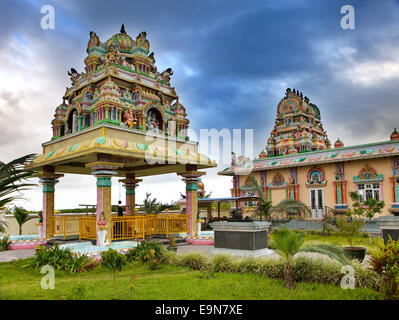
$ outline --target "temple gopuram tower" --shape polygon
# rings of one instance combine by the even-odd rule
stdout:
[[[68,72],[71,82],[62,99],[62,103],[56,108],[52,125],[52,139],[42,144],[43,150],[27,168],[37,171],[43,185],[43,225],[48,227],[43,229],[42,239],[51,237],[51,219],[54,214],[54,186],[64,174],[87,174],[96,178],[97,194],[97,218],[101,220],[100,226],[104,229],[106,224],[108,229],[108,238],[111,233],[111,177],[121,177],[126,187],[127,215],[135,215],[135,189],[142,180],[136,178],[159,174],[178,173],[186,184],[187,198],[187,212],[190,216],[190,234],[195,236],[197,213],[197,180],[206,173],[197,170],[205,168],[216,167],[216,163],[198,152],[198,143],[191,141],[187,135],[189,124],[186,112],[170,82],[173,72],[171,67],[159,73],[155,64],[155,59],[145,32],[141,32],[135,39],[129,36],[122,25],[121,31],[102,43],[95,32],[91,31],[85,61],[85,71],[79,72],[73,68]]]
[[[277,114],[274,127],[267,142],[266,151],[261,153],[259,157],[264,158],[268,156],[287,155],[305,151],[312,151],[325,150],[330,148],[331,144],[323,127],[321,121],[319,108],[314,104],[310,103],[310,99],[294,89],[287,88],[285,96],[279,103],[277,109]]]

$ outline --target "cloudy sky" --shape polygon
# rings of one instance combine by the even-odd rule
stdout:
[[[170,67],[175,71],[171,83],[187,110],[192,129],[199,134],[200,129],[253,129],[253,148],[256,155],[263,149],[274,123],[277,105],[288,87],[299,89],[319,107],[323,124],[332,143],[339,137],[347,145],[388,140],[394,127],[399,127],[398,101],[399,97],[399,1],[262,0],[241,1],[225,0],[101,1],[75,0],[61,1],[20,0],[4,1],[0,1],[0,32],[2,39],[0,46],[0,131],[1,161],[7,161],[28,153],[41,153],[41,144],[51,138],[51,122],[54,112],[70,82],[67,72],[72,66],[82,72],[90,30],[94,30],[103,42],[119,31],[123,22],[128,34],[134,37],[142,30],[146,31],[160,71]],[[56,208],[72,208],[82,203],[95,204],[96,198],[94,178],[68,175],[56,187]],[[178,199],[180,192],[184,192],[184,184],[176,174],[146,178],[137,190],[138,203],[142,202],[146,191],[151,191],[155,197],[167,202]],[[212,196],[230,196],[231,178],[217,176],[217,171],[229,165],[220,161],[220,168],[209,170],[203,180],[208,192],[212,190]],[[349,3],[355,8],[355,30],[342,30],[340,7]],[[52,5],[55,11],[55,30],[42,30],[40,22],[43,15],[40,11],[43,5]],[[26,193],[29,201],[22,203],[26,208],[40,210],[42,201],[40,187]],[[124,204],[124,189],[113,179],[113,203],[121,198]]]

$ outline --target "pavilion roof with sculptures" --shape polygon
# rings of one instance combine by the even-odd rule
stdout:
[[[50,141],[43,143],[43,153],[37,156],[29,167],[37,170],[46,166],[55,166],[58,172],[89,174],[90,170],[85,168],[85,164],[105,154],[117,161],[124,163],[124,170],[143,170],[142,175],[149,175],[155,167],[148,162],[156,161],[158,167],[165,168],[153,172],[162,173],[174,172],[179,169],[176,162],[198,165],[198,168],[215,167],[216,163],[198,152],[198,144],[189,140],[188,134],[189,122],[185,107],[181,104],[174,88],[169,84],[173,73],[171,67],[159,73],[155,64],[154,52],[150,52],[150,46],[146,32],[142,32],[134,39],[126,33],[124,24],[119,32],[103,43],[95,32],[91,31],[87,47],[87,56],[84,60],[86,70],[79,72],[72,67],[68,74],[71,80],[71,86],[67,88],[60,105],[56,108],[52,124],[53,133]],[[174,163],[174,167],[166,168],[169,162]],[[153,143],[149,137],[158,143]]]

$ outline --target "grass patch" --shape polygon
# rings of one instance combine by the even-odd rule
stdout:
[[[135,290],[132,299],[154,300],[196,299],[200,300],[211,299],[263,300],[274,299],[282,300],[293,299],[317,300],[321,299],[358,300],[369,299],[373,300],[378,298],[379,294],[372,289],[358,288],[349,291],[333,285],[297,283],[295,291],[284,288],[284,280],[278,279],[271,279],[261,275],[245,273],[236,273],[218,272],[209,277],[203,277],[203,271],[192,269],[186,266],[178,266],[161,264],[158,270],[150,270],[144,265],[138,262],[134,262],[127,265],[119,274],[117,279],[121,297],[128,297],[130,280],[133,274],[136,275]],[[66,271],[55,271],[55,290],[43,290],[40,286],[41,276],[40,271],[25,267],[29,259],[5,263],[0,263],[0,299],[48,299],[55,300],[78,299],[103,299],[107,300],[116,299],[114,283],[111,275],[105,268],[97,267],[88,272],[73,274]],[[224,259],[212,262],[222,270],[231,266],[230,262]],[[257,268],[249,263],[247,269]],[[204,261],[199,261],[201,265]]]

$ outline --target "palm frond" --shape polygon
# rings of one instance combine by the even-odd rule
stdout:
[[[267,202],[266,197],[266,196],[262,187],[258,182],[255,177],[251,174],[249,177],[251,180],[252,184],[256,189],[260,197],[263,202]]]
[[[301,233],[297,233],[291,230],[285,226],[281,227],[283,228],[274,233],[273,238],[272,245],[275,251],[282,257],[287,260],[290,260],[300,249],[304,242],[305,234]]]
[[[21,191],[26,190],[31,187],[37,184],[28,183],[24,181],[26,180],[34,175],[34,171],[30,170],[25,170],[26,165],[32,161],[36,155],[34,154],[30,154],[25,156],[15,159],[8,163],[4,163],[0,162],[0,207],[4,206],[9,203],[17,199],[24,199]],[[18,195],[11,195],[15,193],[19,193]]]
[[[310,252],[319,253],[327,256],[334,260],[338,261],[339,262],[344,265],[348,263],[343,250],[342,247],[332,244],[320,244],[318,245],[314,245],[305,247],[300,249],[298,252]]]
[[[283,200],[275,206],[271,208],[271,212],[282,211],[301,211],[310,215],[311,213],[308,207],[303,202],[295,200],[290,199],[286,199],[284,200]]]

